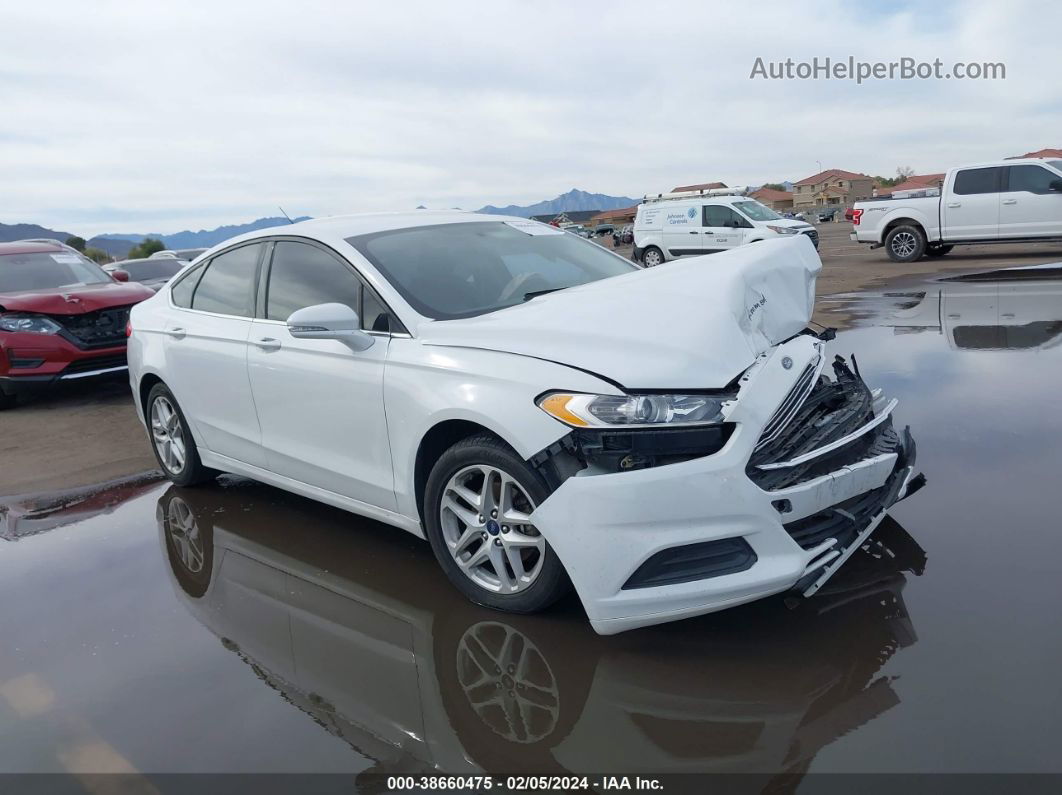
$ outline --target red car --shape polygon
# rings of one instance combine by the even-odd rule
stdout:
[[[91,261],[68,248],[46,243],[0,243],[0,409],[12,406],[20,394],[38,390],[58,382],[126,371],[126,326],[131,306],[155,294],[148,286],[126,282],[129,276],[120,272],[109,275]]]

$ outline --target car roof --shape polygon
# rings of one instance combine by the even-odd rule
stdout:
[[[11,242],[0,243],[0,255],[39,253],[62,253],[67,252],[65,248],[59,245],[47,243],[37,243],[17,241]]]

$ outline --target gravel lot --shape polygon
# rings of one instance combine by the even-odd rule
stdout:
[[[0,497],[72,488],[95,483],[156,468],[156,463],[142,428],[136,418],[126,381],[120,380],[79,384],[56,390],[0,414]],[[871,289],[901,277],[951,271],[983,270],[1018,265],[1029,265],[1062,260],[1062,247],[1057,244],[975,246],[959,248],[946,257],[901,266],[888,260],[883,250],[873,250],[849,241],[849,223],[820,225],[822,268],[817,294],[825,296]],[[825,324],[843,327],[846,317],[831,304],[821,305],[815,319]],[[616,250],[629,257],[630,247]]]

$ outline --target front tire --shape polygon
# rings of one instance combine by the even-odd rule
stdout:
[[[664,257],[662,251],[658,248],[654,246],[649,246],[644,251],[642,255],[642,262],[647,267],[656,267],[664,262]]]
[[[18,402],[17,395],[10,395],[0,390],[0,410],[13,409]]]
[[[506,612],[531,613],[545,609],[567,593],[571,583],[554,551],[530,521],[530,513],[551,494],[546,482],[506,444],[491,434],[480,434],[460,441],[442,455],[431,471],[425,490],[424,515],[427,535],[436,557],[450,581],[473,602]]]
[[[926,250],[926,236],[920,227],[912,225],[901,225],[890,230],[885,239],[885,245],[887,254],[892,261],[902,263],[907,263],[916,261],[922,257]]]
[[[163,472],[170,481],[179,486],[189,486],[212,480],[218,473],[203,466],[194,440],[185,417],[172,393],[164,384],[158,383],[150,391],[146,404],[145,413],[153,450]]]

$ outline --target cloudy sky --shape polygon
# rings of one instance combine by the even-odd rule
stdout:
[[[732,185],[800,178],[830,166],[890,176],[899,164],[925,172],[1062,144],[1062,83],[1059,79],[1062,3],[955,3],[693,3],[453,2],[350,3],[332,2],[0,2],[0,223],[31,222],[86,235],[105,232],[173,232],[247,221],[285,208],[290,214],[327,215],[362,211],[535,202],[573,188],[634,196],[684,183],[720,180]],[[874,62],[901,59],[1005,63],[1005,80],[854,81],[749,79],[757,57],[772,61],[849,58]]]

